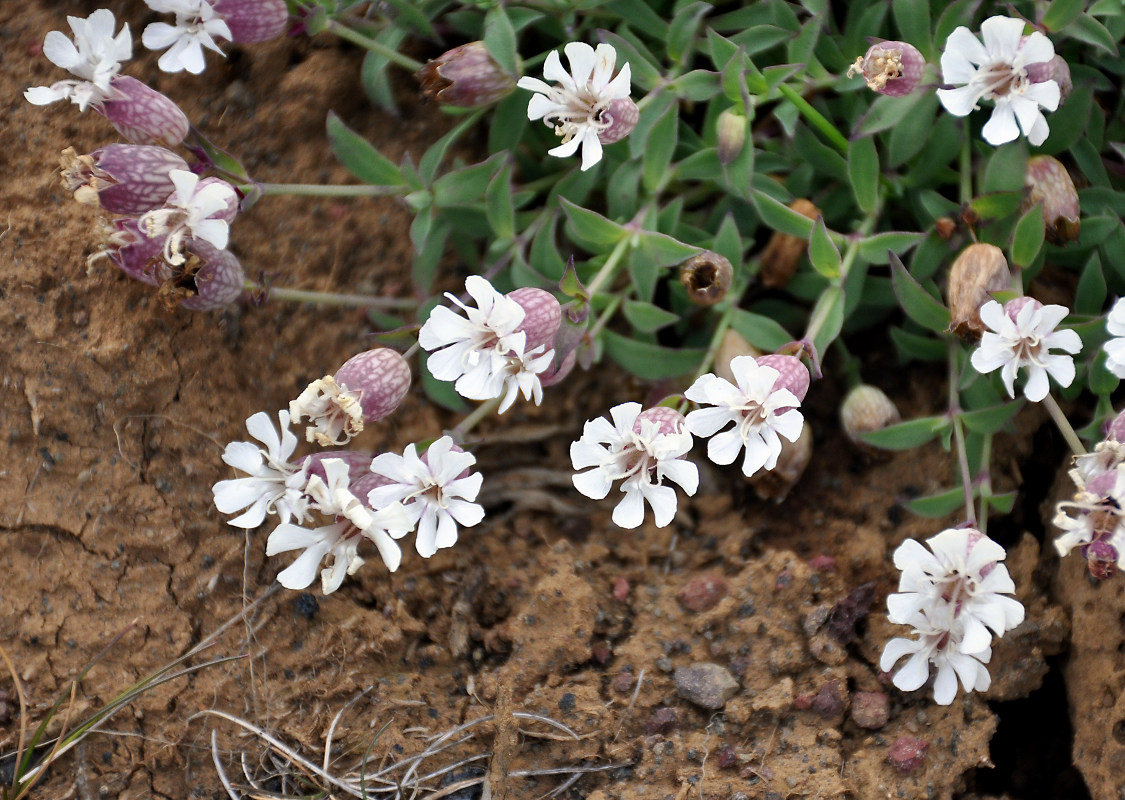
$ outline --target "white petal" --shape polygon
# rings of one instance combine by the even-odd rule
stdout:
[[[624,497],[615,508],[612,514],[612,521],[621,528],[632,529],[641,525],[644,519],[643,497],[637,485],[631,485],[626,489]]]
[[[997,146],[1014,140],[1019,137],[1020,131],[1016,123],[1015,115],[1012,107],[1011,98],[1001,97],[995,100],[996,105],[989,120],[982,129],[982,136],[990,144]]]
[[[999,16],[994,16],[981,23],[980,29],[982,38],[989,57],[993,60],[1011,63],[1014,59],[1019,48],[1025,25],[1023,19]]]

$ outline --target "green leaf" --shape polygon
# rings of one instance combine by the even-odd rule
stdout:
[[[878,95],[872,103],[870,109],[860,120],[854,132],[854,137],[868,137],[874,134],[894,127],[913,113],[928,93],[924,92],[916,92],[905,97],[895,97],[883,95]]]
[[[880,171],[878,155],[873,137],[850,140],[848,151],[848,169],[849,179],[859,208],[866,213],[871,214],[877,210],[879,200],[878,190]]]
[[[645,91],[650,91],[660,83],[662,78],[658,63],[648,50],[639,46],[632,41],[610,31],[604,30],[598,30],[598,36],[600,40],[613,46],[617,52],[617,64],[630,63],[631,80],[636,86]]]
[[[917,48],[926,60],[933,60],[934,56],[933,52],[931,35],[930,4],[927,0],[894,0],[892,6],[894,18],[901,35],[901,40],[910,43]]]
[[[485,16],[483,40],[490,54],[499,66],[510,75],[518,74],[518,60],[515,31],[502,5],[497,5],[490,9]]]
[[[773,318],[741,309],[735,309],[732,314],[730,326],[753,346],[764,352],[774,352],[787,343],[793,341],[792,335],[777,322]]]
[[[563,277],[566,263],[559,252],[556,239],[557,212],[553,212],[551,217],[537,230],[532,240],[528,255],[530,266],[539,273],[552,280],[559,280]]]
[[[1043,16],[1041,23],[1046,32],[1057,32],[1081,15],[1085,7],[1086,0],[1054,0]]]
[[[416,216],[410,230],[410,235],[414,250],[414,258],[412,268],[412,276],[415,287],[425,292],[430,292],[449,232],[448,224],[434,218],[434,209],[430,208]]]
[[[1083,271],[1076,290],[1074,308],[1075,314],[1095,316],[1099,314],[1107,295],[1107,286],[1099,255],[1095,252],[1088,261]]]
[[[898,327],[890,327],[890,336],[902,361],[907,362],[913,359],[924,361],[944,361],[948,355],[948,348],[945,342],[928,336],[922,336]]]
[[[635,244],[636,249],[643,251],[650,260],[658,267],[664,267],[678,264],[698,254],[701,248],[686,244],[666,234],[650,231],[642,231],[636,235]]]
[[[467,406],[462,398],[456,391],[453,383],[439,380],[434,377],[426,365],[429,355],[423,351],[419,353],[420,364],[419,371],[424,392],[430,400],[439,406],[456,413],[463,413],[467,410]]]
[[[595,212],[581,207],[561,197],[560,204],[567,218],[567,232],[576,242],[594,252],[607,251],[629,233],[625,228]]]
[[[839,277],[841,273],[841,255],[829,235],[822,216],[818,216],[814,223],[809,243],[808,254],[813,267],[822,275],[830,280]]]
[[[488,127],[488,147],[490,153],[511,152],[515,149],[527,128],[528,123],[527,112],[528,98],[519,92],[513,92],[501,101],[495,108]]]
[[[477,111],[469,115],[430,147],[423,155],[418,166],[418,171],[423,180],[428,184],[432,183],[449,147],[474,124],[480,119],[482,112]]]
[[[1027,154],[1026,147],[1022,140],[998,146],[989,158],[981,188],[982,193],[1005,192],[1018,192],[1023,191],[1027,164]]]
[[[1001,432],[1022,408],[1024,403],[1022,398],[1015,402],[1007,402],[993,407],[960,413],[959,417],[967,429],[977,434],[991,434]]]
[[[763,222],[771,229],[807,240],[811,235],[813,224],[813,220],[788,207],[759,189],[752,189],[752,201],[754,206]]]
[[[677,143],[678,105],[671,105],[654,124],[643,157],[644,168],[642,178],[642,185],[650,192],[656,193],[668,173],[672,155]]]
[[[708,100],[717,95],[723,90],[720,74],[713,71],[699,69],[688,72],[676,79],[672,85],[676,95],[686,100],[694,102],[700,102]]]
[[[471,204],[483,197],[494,176],[499,172],[506,162],[507,153],[496,153],[485,161],[470,165],[443,175],[434,182],[432,190],[435,206],[446,207]]]
[[[388,186],[399,186],[404,184],[401,170],[364,139],[345,125],[335,113],[330,111],[327,118],[327,133],[332,151],[341,164],[359,179],[371,185]]]
[[[969,207],[983,220],[992,220],[1001,218],[1013,213],[1019,208],[1024,198],[1023,191],[1017,192],[1000,192],[989,194],[983,194],[976,197],[970,202]]]
[[[920,498],[908,502],[904,505],[908,510],[917,515],[928,518],[939,518],[947,516],[963,506],[965,499],[965,490],[959,486],[933,495]]]
[[[693,49],[693,41],[697,35],[701,20],[713,7],[707,2],[693,2],[680,9],[670,23],[666,40],[668,57],[681,66],[686,65]]]
[[[845,297],[843,289],[837,286],[830,286],[821,293],[810,315],[808,329],[816,331],[811,341],[822,361],[828,347],[839,335],[843,325],[845,305]]]
[[[617,364],[635,376],[644,380],[658,380],[681,377],[695,371],[704,355],[703,351],[683,348],[673,349],[638,341],[605,329],[601,334],[606,352]]]
[[[1022,268],[1030,266],[1038,255],[1043,245],[1045,233],[1045,227],[1042,209],[1041,205],[1037,203],[1022,215],[1014,228],[1012,237],[1011,254],[1013,265]]]
[[[669,34],[669,26],[646,0],[613,0],[604,6],[606,10],[613,11],[621,20],[627,20],[637,29],[658,41],[665,42]]]
[[[679,321],[679,316],[671,312],[650,303],[633,300],[626,300],[622,307],[623,314],[629,323],[637,330],[643,333],[652,333],[662,328]]]
[[[490,225],[497,238],[502,239],[513,238],[515,233],[515,214],[512,200],[511,183],[511,163],[505,163],[488,184],[485,196],[485,210]]]
[[[730,261],[736,275],[740,273],[742,268],[743,247],[737,224],[732,214],[728,213],[724,216],[710,248]]]
[[[859,434],[860,440],[874,447],[889,450],[906,450],[918,447],[932,440],[949,427],[950,421],[946,415],[919,418],[898,423],[884,428]]]
[[[926,237],[926,233],[889,231],[862,238],[859,245],[859,257],[871,264],[884,264],[889,262],[889,252],[900,256],[914,247]]]
[[[1089,15],[1079,15],[1067,28],[1066,33],[1073,38],[1099,48],[1111,55],[1117,56],[1116,38],[1105,26]]]
[[[375,107],[395,113],[396,105],[388,68],[391,62],[385,55],[372,51],[367,51],[362,62],[360,74],[361,81],[365,94]],[[375,41],[391,50],[396,50],[408,34],[405,27],[392,27],[384,30],[375,37]],[[313,35],[310,27],[309,34]]]
[[[1018,492],[1013,490],[1008,492],[988,496],[986,513],[990,510],[994,510],[1001,515],[1006,515],[1012,512]]]
[[[1107,397],[1116,390],[1120,380],[1109,370],[1107,364],[1107,356],[1103,348],[1099,348],[1096,352],[1095,359],[1088,372],[1088,385],[1092,393],[1101,397]]]
[[[888,258],[892,268],[892,278],[896,296],[907,315],[921,326],[942,335],[948,331],[951,321],[950,311],[919,284],[904,266],[898,256],[891,254]]]
[[[636,126],[628,138],[631,158],[638,159],[645,153],[653,127],[677,102],[676,98],[671,92],[661,92],[653,97],[653,100],[646,108],[642,109]]]

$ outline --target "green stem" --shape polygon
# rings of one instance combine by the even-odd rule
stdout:
[[[333,33],[343,39],[380,55],[399,66],[412,72],[416,72],[422,68],[423,63],[407,56],[369,37],[363,35],[334,20],[328,20],[325,29]]]
[[[245,291],[265,294],[267,300],[276,300],[357,308],[375,308],[387,310],[409,310],[417,307],[417,301],[411,299],[322,292],[271,286],[267,287],[249,280],[244,283]]]
[[[949,342],[948,399],[948,407],[952,422],[958,465],[965,497],[966,521],[975,526],[977,520],[974,506],[972,480],[969,467],[957,387],[959,346],[951,338]]]
[[[590,340],[594,340],[616,312],[623,300],[623,296],[615,294],[589,331],[589,336]]]
[[[796,107],[799,112],[833,145],[843,154],[847,155],[849,147],[848,139],[822,114],[818,111],[795,90],[786,84],[782,83],[777,87],[780,94]]]
[[[494,413],[500,404],[501,398],[497,397],[489,400],[481,404],[462,420],[450,433],[455,442],[460,443],[464,442],[465,438],[480,421]]]
[[[321,197],[372,197],[404,195],[411,191],[406,186],[342,185],[296,184],[286,184],[264,183],[259,185],[263,195],[287,195]]]
[[[629,249],[631,237],[627,235],[618,242],[603,265],[587,287],[588,296],[591,300],[597,295],[598,291],[612,279],[616,273],[617,268],[625,252]]]
[[[972,164],[971,141],[968,118],[966,117],[963,123],[963,138],[960,156],[960,201],[963,206],[967,205],[973,200],[972,173]]]
[[[1074,454],[1075,455],[1085,455],[1087,451],[1070,423],[1052,395],[1048,394],[1042,402]]]
[[[980,501],[980,511],[977,529],[983,534],[987,534],[988,508],[992,494],[992,487],[989,468],[992,440],[992,434],[984,434],[983,439],[981,463],[985,466],[979,489]]]

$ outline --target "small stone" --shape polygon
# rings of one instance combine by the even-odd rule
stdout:
[[[717,664],[705,662],[686,667],[677,668],[674,675],[674,682],[679,696],[701,707],[716,710],[720,709],[739,691],[739,684],[729,671]]]
[[[620,603],[626,602],[631,588],[628,579],[622,575],[616,578],[613,585],[612,594],[613,599]]]
[[[910,774],[919,768],[922,764],[929,745],[927,741],[915,737],[901,736],[889,747],[886,760],[902,774]]]
[[[842,717],[845,709],[846,701],[846,690],[842,691],[838,681],[833,680],[824,684],[811,700],[810,707],[826,721]]]
[[[635,677],[631,670],[622,670],[613,680],[611,686],[612,690],[617,693],[624,694],[632,689]]]
[[[737,766],[738,762],[737,753],[734,748],[729,746],[724,748],[719,752],[717,760],[719,769],[729,769]]]
[[[673,668],[672,661],[668,658],[663,656],[656,659],[655,663],[658,669],[665,673],[671,672]]]
[[[559,709],[565,713],[569,713],[574,711],[576,704],[576,696],[571,691],[563,694],[557,704]]]
[[[727,594],[727,584],[719,575],[707,575],[691,581],[677,593],[676,598],[685,609],[698,613],[704,612],[716,606]]]
[[[829,555],[823,554],[819,554],[808,559],[808,566],[817,572],[835,572],[836,568],[836,559]]]
[[[851,719],[859,727],[870,730],[880,729],[886,724],[889,718],[889,696],[882,692],[857,692],[852,696]]]
[[[310,621],[314,618],[319,611],[319,604],[316,598],[313,594],[306,592],[302,592],[295,597],[294,602],[294,611],[297,615],[301,616]]]
[[[677,712],[674,708],[666,707],[661,707],[654,712],[649,721],[645,723],[644,728],[645,733],[650,735],[659,734],[667,734],[679,726],[679,717]]]

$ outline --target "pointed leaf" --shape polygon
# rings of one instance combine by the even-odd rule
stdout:
[[[892,268],[892,278],[896,296],[907,315],[916,322],[929,330],[939,333],[947,333],[951,322],[951,316],[949,310],[922,287],[910,274],[897,256],[891,253],[888,258]]]
[[[330,111],[327,118],[327,133],[332,151],[342,165],[358,178],[368,184],[384,186],[398,186],[404,183],[401,172],[397,166],[383,155],[372,145],[345,125],[335,113]]]

